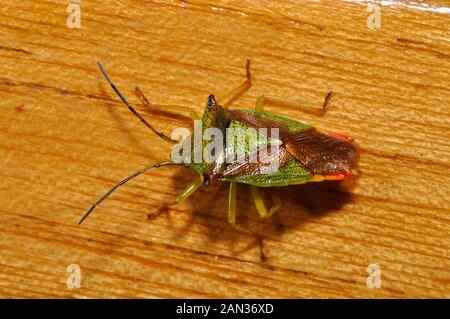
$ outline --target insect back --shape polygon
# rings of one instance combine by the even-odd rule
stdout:
[[[256,170],[252,173],[274,173],[279,167],[276,154],[278,146],[281,145],[277,128],[257,128],[250,127],[239,121],[234,119],[232,114],[216,102],[214,95],[210,95],[202,119],[194,121],[194,132],[185,136],[182,142],[176,145],[172,151],[172,161],[181,161],[187,166],[195,170],[202,176],[205,185],[222,177],[224,172],[232,170],[234,164],[247,165],[250,170],[254,163]]]

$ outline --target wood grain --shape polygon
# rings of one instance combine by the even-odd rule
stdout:
[[[339,1],[182,1],[81,1],[81,29],[69,29],[66,25],[68,1],[3,1],[0,7],[0,113],[0,297],[151,297],[240,297],[449,298],[450,190],[450,14],[416,9],[405,5],[382,7],[381,28],[372,30],[367,27],[367,4]],[[191,127],[188,116],[148,111],[132,92],[138,84],[153,103],[191,104],[201,114],[209,93],[221,95],[244,79],[244,60],[252,59],[253,87],[234,102],[234,108],[253,107],[258,95],[267,94],[296,99],[309,107],[320,106],[328,89],[335,90],[328,114],[321,119],[286,106],[270,106],[267,110],[354,137],[361,151],[360,177],[352,183],[324,183],[269,190],[265,193],[279,197],[287,206],[270,220],[259,220],[246,189],[239,188],[239,222],[266,236],[268,261],[262,265],[254,238],[234,231],[226,222],[227,185],[203,188],[184,203],[157,219],[148,221],[145,215],[176,196],[195,176],[179,167],[154,170],[121,188],[80,226],[76,223],[93,202],[120,179],[149,164],[169,159],[170,145],[159,139],[129,113],[106,84],[94,62],[101,61],[122,91],[155,126],[169,132],[178,127]],[[70,263],[81,267],[81,288],[69,289],[66,284]],[[381,288],[367,288],[368,265],[379,264],[381,271]],[[445,9],[446,1],[431,2]]]

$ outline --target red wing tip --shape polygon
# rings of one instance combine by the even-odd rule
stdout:
[[[339,138],[347,140],[350,142],[353,142],[354,140],[355,139],[343,133],[336,132],[332,131],[326,131],[325,134]]]
[[[334,180],[341,180],[345,178],[345,175],[343,174],[331,174],[327,175],[324,175],[324,179],[327,180],[333,181]]]
[[[323,176],[324,180],[336,181],[343,180],[345,177],[353,175],[354,174],[350,171],[346,172],[337,174],[328,174]]]

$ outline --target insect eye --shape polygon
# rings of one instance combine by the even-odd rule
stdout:
[[[208,175],[204,174],[203,175],[203,182],[205,186],[208,186],[209,185],[209,181],[210,179]]]
[[[207,105],[208,109],[213,109],[216,104],[215,96],[212,94],[210,95],[209,95],[208,99],[208,103]]]

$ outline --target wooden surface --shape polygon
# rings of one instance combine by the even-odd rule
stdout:
[[[81,29],[69,29],[66,25],[68,1],[4,1],[0,7],[0,131],[0,297],[354,297],[450,297],[449,211],[450,183],[450,23],[450,14],[416,9],[404,5],[382,7],[381,29],[370,30],[367,25],[367,4],[336,1],[279,1],[265,4],[254,1],[81,1]],[[201,113],[209,93],[221,95],[244,79],[244,60],[252,59],[253,87],[234,102],[234,107],[253,107],[257,96],[268,94],[297,99],[307,106],[319,108],[328,89],[335,90],[328,114],[321,119],[286,106],[268,106],[270,111],[355,137],[361,152],[360,177],[354,182],[313,184],[265,191],[285,202],[285,209],[269,220],[259,220],[246,189],[239,191],[239,222],[266,236],[267,263],[262,264],[253,238],[230,229],[226,220],[227,186],[203,188],[183,204],[155,220],[148,221],[145,215],[176,196],[196,175],[181,168],[163,168],[149,172],[120,189],[80,226],[76,223],[93,202],[120,179],[149,164],[168,159],[171,146],[158,138],[129,113],[105,82],[94,62],[101,61],[127,97],[158,127],[169,133],[177,127],[192,127],[188,116],[148,111],[133,93],[134,86],[139,84],[152,102],[192,105]],[[81,288],[69,289],[66,284],[69,264],[78,264],[81,270]],[[369,264],[378,264],[381,270],[381,288],[369,289],[366,284]],[[447,1],[436,1],[442,12]]]

